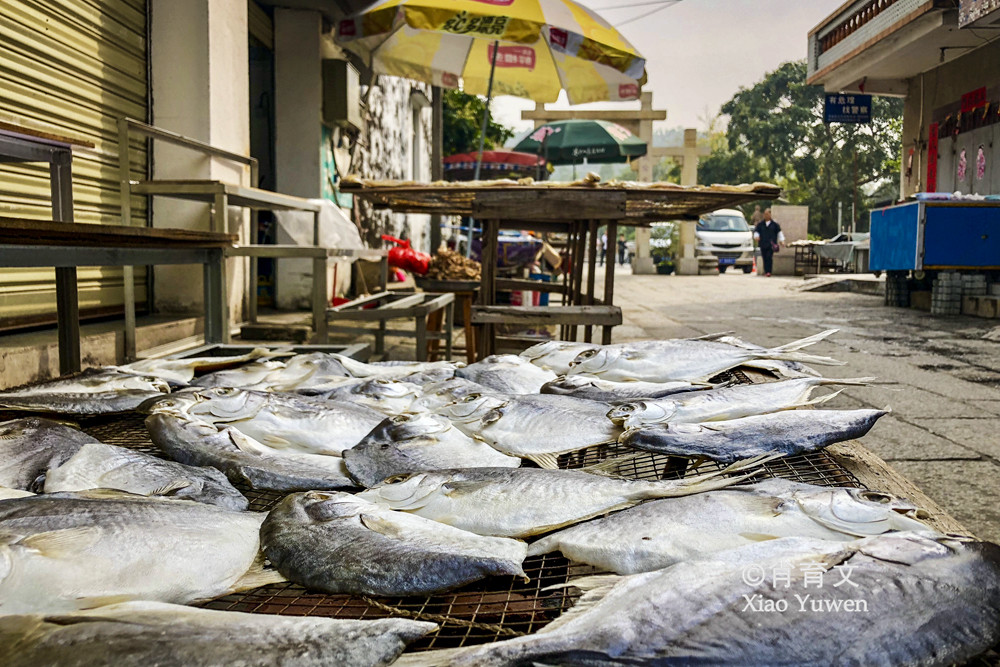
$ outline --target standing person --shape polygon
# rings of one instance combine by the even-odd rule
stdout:
[[[626,262],[626,252],[627,248],[625,234],[620,234],[618,241],[618,260],[620,265],[624,265]]]
[[[754,206],[754,211],[751,217],[751,223],[754,227],[758,224],[763,220],[763,215],[759,205]]]
[[[771,208],[766,208],[763,213],[763,219],[755,226],[753,237],[758,243],[760,249],[764,273],[766,277],[771,277],[773,266],[773,255],[784,242],[785,238],[779,224],[771,218]]]
[[[600,265],[604,266],[606,258],[607,252],[607,247],[608,241],[607,232],[605,231],[602,235],[600,242]]]

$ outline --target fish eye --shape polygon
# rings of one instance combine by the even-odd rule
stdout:
[[[590,349],[592,350],[587,350],[580,353],[579,358],[583,360],[593,358],[597,353],[597,349]]]
[[[866,491],[859,494],[862,499],[883,504],[889,504],[892,500],[891,496],[876,492]]]
[[[479,399],[482,396],[479,394],[471,394],[465,398],[463,402],[469,403]]]
[[[384,479],[382,483],[385,484],[391,484],[398,483],[404,481],[409,478],[409,474],[403,474],[399,475],[395,475]]]
[[[391,445],[386,443],[387,444],[384,444],[380,445],[380,449],[383,450],[387,450],[391,448]]]

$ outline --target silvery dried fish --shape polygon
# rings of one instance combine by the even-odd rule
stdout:
[[[569,584],[585,592],[573,608],[535,634],[469,648],[420,653],[405,657],[397,665],[502,667],[520,665],[921,665],[943,666],[963,663],[1000,642],[1000,546],[932,533],[900,532],[844,543],[796,538],[773,540],[642,574],[623,576],[607,575],[574,580]],[[816,579],[825,580],[822,589],[817,588]]]
[[[572,364],[568,374],[595,375],[607,380],[663,382],[674,381],[706,381],[719,373],[736,367],[748,361],[763,359],[768,360],[800,361],[824,365],[841,365],[835,360],[798,351],[824,339],[837,331],[830,330],[773,349],[751,350],[711,341],[682,339],[626,343],[593,348],[580,353]]]
[[[556,457],[561,454],[616,440],[622,431],[607,416],[609,405],[566,396],[550,395],[471,394],[460,402],[439,408],[438,413],[448,417],[454,425],[468,435],[484,442],[506,454],[529,459],[546,468],[556,468]]]
[[[491,575],[525,576],[521,566],[527,546],[520,541],[496,537],[485,537],[403,512],[396,512],[345,493],[307,492],[288,496],[270,512],[261,529],[262,546],[267,557],[283,575],[307,587],[331,593],[352,593],[368,595],[401,596],[428,594],[449,590]]]
[[[211,466],[223,472],[234,483],[247,483],[254,489],[284,491],[349,488],[354,485],[340,456],[332,454],[310,453],[298,450],[269,447],[236,429],[228,427],[219,428],[200,420],[188,417],[181,413],[159,412],[149,416],[145,422],[152,442],[173,460],[193,466]]]
[[[134,409],[146,400],[169,393],[170,387],[167,382],[156,377],[136,375],[113,369],[92,369],[72,377],[0,392],[0,407],[25,411],[61,414],[88,415],[116,413]]]
[[[0,562],[7,564],[0,572],[0,614],[69,611],[129,600],[153,600],[182,603],[224,595],[231,592],[282,580],[279,575],[262,571],[259,562],[259,530],[264,514],[230,511],[212,505],[180,500],[163,500],[104,490],[43,495],[0,501]]]
[[[359,497],[395,510],[405,511],[479,534],[506,537],[525,537],[546,532],[612,511],[629,507],[645,500],[686,495],[725,487],[740,481],[742,477],[722,478],[722,474],[753,467],[754,461],[724,471],[673,481],[652,481],[612,478],[575,470],[551,470],[528,468],[475,468],[418,473],[399,479],[394,478],[358,494]]]
[[[355,446],[344,451],[342,455],[351,477],[364,486],[371,487],[391,476],[449,468],[478,467],[519,467],[522,459],[505,455],[482,442],[472,439],[454,427],[447,418],[431,414],[396,416],[385,420]]]
[[[631,428],[660,423],[693,423],[734,419],[824,403],[837,396],[839,391],[810,400],[811,391],[820,386],[850,385],[864,386],[873,382],[876,378],[838,379],[812,378],[801,378],[774,382],[734,386],[698,392],[657,400],[647,400],[622,404],[612,408],[608,414],[609,418],[627,428]]]
[[[712,384],[681,381],[660,383],[650,382],[614,382],[595,377],[583,375],[562,376],[542,386],[541,393],[563,395],[584,399],[609,403],[631,400],[661,398],[678,394],[712,388]]]
[[[881,410],[860,409],[856,410],[794,410],[730,420],[691,424],[656,424],[628,430],[619,438],[622,444],[650,451],[685,457],[701,457],[723,462],[731,462],[741,459],[774,454],[794,455],[821,449],[835,443],[864,436],[887,411]]]
[[[323,395],[326,400],[335,402],[350,403],[363,406],[389,416],[400,415],[410,411],[412,405],[423,393],[420,386],[399,380],[376,378],[336,389]]]
[[[556,374],[548,370],[543,370],[521,356],[509,355],[494,355],[455,371],[456,376],[479,383],[498,393],[517,394],[538,394],[544,384],[555,379]]]
[[[83,445],[99,441],[77,429],[48,419],[32,417],[0,423],[0,486],[23,490],[40,492],[46,472],[52,467],[60,465],[74,455]]]
[[[652,501],[545,536],[529,546],[529,556],[558,551],[570,559],[620,574],[631,574],[650,571],[761,541],[787,537],[801,537],[837,541],[849,541],[857,538],[904,530],[931,530],[923,521],[930,515],[908,501],[888,494],[861,489],[822,487],[775,478],[753,484],[688,496]]]
[[[534,345],[521,352],[520,356],[526,359],[538,367],[552,371],[557,375],[564,375],[568,373],[571,364],[581,352],[596,347],[592,344],[567,341],[545,341]]]
[[[130,374],[153,376],[178,385],[188,385],[197,373],[208,373],[239,366],[258,359],[285,355],[289,353],[278,350],[273,352],[265,348],[255,348],[246,354],[229,356],[197,357],[175,359],[155,358],[139,360],[130,364],[112,367]]]
[[[52,616],[41,615],[0,615],[0,662],[7,667],[101,667],[215,667],[221,665],[239,665],[243,667],[325,667],[336,665],[355,667],[383,667],[394,662],[408,643],[436,629],[436,624],[403,619],[351,620],[209,610],[164,603],[143,601],[114,604],[90,610]]]
[[[81,491],[92,489],[112,489],[145,496],[159,496],[207,503],[234,510],[245,510],[248,506],[248,500],[234,488],[220,471],[212,467],[197,467],[166,460],[141,452],[97,442],[85,444],[73,455],[61,463],[48,469],[44,482],[44,493]]]

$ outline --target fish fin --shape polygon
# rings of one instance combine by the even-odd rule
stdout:
[[[465,653],[469,653],[470,647],[463,648],[451,648],[426,651],[405,653],[391,664],[395,667],[444,667],[453,664],[454,659]]]
[[[827,402],[835,398],[845,390],[841,389],[803,402],[794,407],[799,407],[819,405]]]
[[[258,555],[251,567],[232,585],[231,592],[237,592],[254,589],[263,586],[285,582],[288,580],[276,570],[265,566],[265,562],[262,555]]]
[[[290,449],[292,444],[289,439],[279,436],[270,434],[266,434],[258,440],[263,444],[275,449]]]
[[[80,553],[92,546],[100,539],[101,533],[99,529],[92,527],[76,527],[30,535],[18,541],[19,545],[38,551],[43,556],[52,558],[79,557]]]
[[[376,515],[363,513],[359,517],[360,521],[365,527],[374,532],[393,539],[398,539],[402,537],[401,532],[397,526],[390,521]]]
[[[87,597],[85,605],[80,607],[80,610],[94,609],[110,605],[135,601],[136,599],[135,595],[125,594],[119,594],[117,595],[112,595],[92,597]],[[101,620],[97,618],[93,620]],[[75,617],[79,619],[80,617]]]
[[[192,486],[191,480],[181,479],[173,480],[152,491],[149,495],[156,496],[163,496],[170,495],[175,492]]]
[[[770,541],[771,540],[778,539],[778,536],[766,534],[747,532],[739,533],[739,536],[751,541],[756,542]]]
[[[572,607],[538,631],[538,634],[547,633],[559,628],[580,616],[591,611],[614,587],[622,577],[618,575],[598,575],[571,580],[566,583],[544,588],[543,591],[572,587],[581,590],[583,594]]]
[[[838,332],[840,329],[829,329],[814,335],[788,343],[784,345],[774,348],[769,351],[776,352],[793,352],[815,344],[825,339]]]
[[[613,476],[617,476],[616,471],[621,467],[637,459],[646,452],[639,452],[620,456],[607,459],[601,462],[582,467],[581,471],[600,475]]]
[[[815,383],[820,386],[831,385],[867,386],[878,381],[878,377],[862,377],[860,378],[816,378]]]
[[[555,455],[546,453],[547,454],[527,455],[523,457],[537,464],[542,468],[549,469],[558,469],[557,458]]]

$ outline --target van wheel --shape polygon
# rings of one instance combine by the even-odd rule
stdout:
[[[753,269],[753,266],[746,266],[742,267],[743,274],[748,274],[752,273]]]
[[[719,265],[718,270],[720,274],[725,273],[728,268],[728,265]]]

